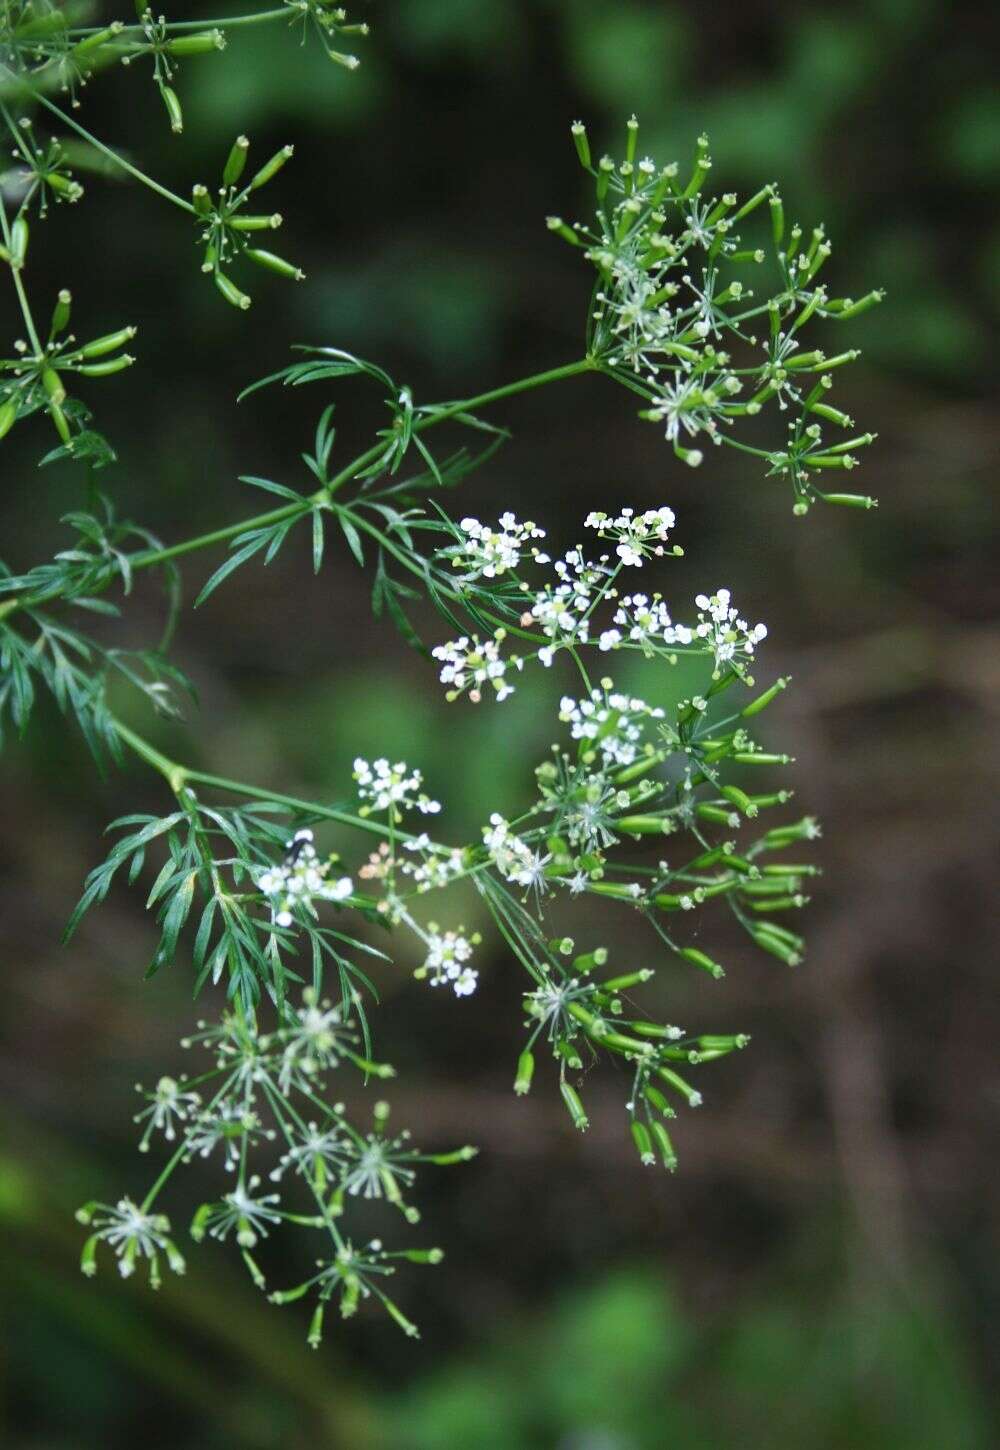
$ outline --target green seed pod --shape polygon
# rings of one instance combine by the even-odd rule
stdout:
[[[866,496],[838,493],[833,494],[822,494],[821,496],[825,502],[841,506],[864,509],[878,508],[878,500],[870,496]]]
[[[585,1131],[589,1126],[589,1122],[581,1100],[577,1092],[570,1084],[563,1080],[560,1084],[561,1095],[569,1113],[575,1128],[580,1131]]]
[[[190,56],[210,53],[214,50],[222,51],[227,43],[224,34],[219,28],[177,37],[169,39],[166,47],[170,54],[178,56]]]
[[[200,217],[207,217],[211,211],[211,202],[208,190],[204,185],[199,183],[194,185],[192,189],[192,201],[196,214]]]
[[[664,1168],[673,1173],[677,1166],[677,1157],[670,1138],[666,1130],[661,1123],[655,1121],[650,1124],[650,1131],[660,1154]]]
[[[606,948],[598,947],[591,952],[577,956],[573,961],[574,971],[580,974],[588,973],[595,967],[603,966],[607,962],[608,953]]]
[[[230,279],[220,272],[216,271],[214,275],[215,282],[223,297],[233,306],[246,311],[251,305],[251,298],[240,290]]]
[[[59,292],[53,313],[50,330],[50,339],[54,338],[64,331],[70,321],[72,297],[68,290],[64,289]]]
[[[643,1090],[645,1096],[648,1102],[658,1110],[661,1114],[669,1119],[676,1119],[676,1111],[663,1094],[654,1086],[647,1084]]]
[[[69,446],[72,441],[72,435],[69,423],[59,404],[54,400],[50,402],[48,410],[58,433],[64,445]]]
[[[734,785],[727,785],[722,787],[720,793],[735,806],[743,814],[748,818],[754,818],[757,814],[757,809],[747,794],[740,788]],[[733,758],[738,759],[738,755]]]
[[[255,174],[250,183],[250,189],[257,189],[269,182],[294,154],[294,146],[286,145],[280,150]]]
[[[840,320],[845,320],[859,315],[884,300],[885,294],[884,289],[876,289],[857,301],[845,306],[837,315]]]
[[[321,1302],[315,1307],[307,1337],[307,1342],[313,1349],[318,1349],[321,1343],[325,1305]]]
[[[0,407],[0,439],[3,439],[13,426],[17,419],[17,405],[12,399],[8,399]]]
[[[649,981],[655,974],[652,969],[640,969],[640,970],[609,979],[601,984],[603,989],[610,992],[625,991]]]
[[[49,366],[42,370],[41,380],[46,393],[52,403],[59,405],[65,400],[66,390],[57,371]]]
[[[629,166],[634,163],[637,147],[639,124],[637,116],[633,114],[627,122],[626,159]]]
[[[236,230],[244,232],[250,232],[276,229],[281,226],[283,218],[280,213],[275,213],[268,216],[254,215],[237,216],[230,218],[228,224]]]
[[[268,251],[254,248],[247,248],[245,255],[256,263],[279,275],[293,280],[300,281],[304,279],[305,274],[300,268],[280,257]]]
[[[223,185],[227,187],[235,185],[242,175],[246,164],[249,146],[249,139],[244,135],[239,135],[232,147],[226,162],[223,173]]]
[[[174,134],[180,134],[183,130],[183,117],[180,100],[173,88],[162,83],[159,89],[170,121],[171,129]]]
[[[633,815],[618,818],[615,823],[616,827],[626,833],[634,835],[646,835],[669,834],[672,828],[671,818],[662,816],[650,815]]]
[[[135,358],[128,354],[120,354],[119,356],[105,361],[91,364],[81,364],[76,367],[76,371],[83,375],[93,377],[101,377],[110,376],[122,371],[134,364]]]
[[[514,1083],[514,1092],[520,1096],[526,1095],[530,1090],[534,1072],[535,1062],[533,1054],[530,1050],[526,1049],[521,1054],[518,1060],[516,1075]]]
[[[133,326],[129,326],[113,333],[105,335],[90,342],[82,347],[77,355],[85,360],[103,356],[118,349],[134,338],[138,329]]]
[[[659,1077],[679,1093],[685,1097],[690,1107],[700,1106],[702,1102],[702,1095],[675,1072],[671,1068],[661,1067],[657,1069]]]
[[[655,1156],[652,1149],[652,1144],[649,1131],[644,1124],[634,1120],[631,1124],[631,1133],[635,1144],[640,1156],[641,1163],[645,1166],[653,1166],[655,1162]]]
[[[748,718],[759,713],[767,707],[787,686],[791,677],[781,677],[768,689],[745,706],[741,712],[741,717]]]
[[[78,201],[84,195],[84,188],[80,183],[59,172],[53,171],[45,174],[44,178],[55,194],[71,203]]]
[[[586,129],[583,122],[577,121],[572,124],[571,131],[574,143],[581,165],[589,171],[591,164],[591,154]]]
[[[25,264],[29,238],[28,222],[23,215],[18,215],[12,225],[10,251],[12,268],[21,269]]]
[[[120,21],[115,23],[84,38],[75,45],[69,53],[74,60],[79,61],[109,42],[115,38],[121,31],[123,27]]]
[[[579,237],[559,216],[550,216],[546,218],[547,229],[557,234],[570,244],[576,246],[581,245]]]
[[[719,980],[723,978],[725,974],[723,967],[697,948],[687,947],[681,949],[680,954],[682,958],[708,972],[714,979]]]

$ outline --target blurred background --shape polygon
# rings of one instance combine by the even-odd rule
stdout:
[[[160,785],[135,764],[100,781],[76,734],[50,709],[2,759],[0,890],[5,989],[0,1007],[0,1439],[13,1450],[148,1446],[434,1450],[764,1450],[983,1450],[997,1443],[996,1032],[991,906],[994,893],[998,591],[989,556],[998,428],[990,397],[1000,277],[1000,118],[988,7],[937,0],[869,0],[863,5],[422,0],[360,10],[375,27],[351,76],[277,28],[233,34],[226,56],[188,61],[178,78],[188,129],[172,139],[154,89],[135,73],[110,75],[86,95],[89,124],[179,191],[217,176],[234,134],[246,130],[260,159],[291,138],[297,154],[267,195],[287,217],[279,248],[308,271],[301,287],[242,271],[255,306],[237,315],[201,275],[185,221],[135,186],[94,180],[84,202],[34,231],[33,295],[71,286],[78,336],[138,320],[140,367],[86,392],[121,458],[102,480],[124,511],[174,541],[266,506],[236,476],[250,471],[303,487],[299,454],[328,395],[317,388],[234,397],[244,384],[285,364],[293,342],[333,343],[377,360],[425,400],[460,396],[579,355],[590,283],[584,263],[545,231],[545,215],[582,216],[588,199],[567,126],[586,117],[595,151],[621,149],[624,117],[639,112],[641,152],[685,160],[700,129],[710,131],[718,191],[779,179],[789,217],[826,224],[835,248],[826,275],[835,295],[885,286],[888,301],[851,327],[864,360],[838,376],[838,403],[881,436],[850,483],[881,498],[877,514],[825,509],[794,520],[790,495],[726,449],[687,471],[621,392],[598,378],[560,385],[492,410],[515,434],[455,507],[535,514],[568,543],[588,507],[674,505],[687,554],[671,576],[672,599],[725,583],[750,620],[767,620],[766,672],[795,678],[762,730],[795,754],[796,803],[822,817],[824,873],[807,914],[810,954],[794,972],[712,927],[728,976],[722,985],[663,959],[650,999],[671,1021],[753,1034],[750,1050],[701,1073],[706,1106],[678,1122],[676,1177],[641,1169],[622,1129],[623,1080],[606,1068],[586,1081],[593,1130],[575,1135],[545,1071],[525,1102],[511,1095],[521,982],[491,937],[478,998],[448,1005],[409,978],[409,960],[383,972],[378,1050],[400,1068],[399,1111],[427,1147],[479,1142],[474,1164],[423,1178],[424,1239],[446,1245],[446,1263],[399,1281],[399,1301],[423,1329],[416,1346],[375,1315],[330,1330],[318,1355],[304,1348],[305,1313],[269,1308],[221,1250],[200,1249],[157,1296],[106,1271],[95,1285],[79,1276],[76,1204],[141,1188],[151,1164],[134,1153],[132,1085],[183,1065],[175,1043],[194,1015],[184,963],[144,985],[152,938],[140,890],[117,889],[65,950],[58,938],[111,817],[164,806]],[[454,840],[467,839],[494,808],[513,814],[550,739],[553,699],[524,687],[503,709],[446,706],[425,662],[368,612],[368,582],[344,550],[313,580],[306,540],[293,538],[270,569],[253,563],[180,625],[175,655],[202,692],[194,727],[157,730],[170,753],[226,774],[316,798],[343,798],[359,751],[419,762]],[[17,428],[4,445],[0,553],[19,570],[65,546],[57,516],[79,502],[80,477],[66,464],[36,472],[43,421]],[[379,389],[346,382],[335,393],[343,461],[379,426]],[[155,580],[139,584],[119,637],[153,643],[163,615]],[[592,922],[624,966],[656,955],[621,916]],[[198,554],[184,568],[188,602],[220,557]],[[176,1220],[211,1187],[177,1180]],[[270,1260],[275,1282],[295,1282],[296,1247]],[[3,337],[18,335],[12,296],[0,296]]]

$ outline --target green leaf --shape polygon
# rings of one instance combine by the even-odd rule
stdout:
[[[362,541],[358,530],[342,511],[338,510],[337,517],[349,546],[355,558],[360,566],[364,567],[364,555]]]

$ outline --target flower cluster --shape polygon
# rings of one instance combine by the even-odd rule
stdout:
[[[512,829],[509,823],[498,813],[491,814],[489,826],[483,828],[484,844],[489,857],[502,877],[507,881],[532,891],[539,897],[547,888],[546,868],[551,860],[551,856],[532,846]]]
[[[481,641],[477,635],[463,636],[452,642],[433,648],[432,656],[443,663],[439,678],[443,684],[450,686],[447,698],[453,701],[466,691],[473,704],[482,700],[482,686],[489,685],[499,703],[515,692],[508,676],[510,671],[521,671],[524,661],[518,656],[502,657],[500,650],[507,633],[501,626],[492,639]]]
[[[538,586],[514,572],[519,597],[532,601],[519,617],[520,633],[535,641],[535,649],[525,654],[503,654],[508,629],[499,626],[492,639],[482,643],[476,634],[434,647],[432,655],[444,664],[439,674],[451,702],[467,691],[472,702],[481,701],[483,685],[488,682],[498,703],[514,693],[510,677],[533,658],[549,668],[559,652],[594,646],[604,654],[624,647],[674,662],[677,650],[712,656],[717,672],[724,666],[739,673],[753,657],[756,645],[767,636],[765,625],[747,626],[730,603],[729,590],[696,597],[698,612],[695,624],[675,623],[661,594],[618,593],[617,584],[623,570],[641,568],[649,558],[681,555],[679,545],[665,546],[676,519],[671,508],[663,506],[638,513],[628,506],[613,515],[598,510],[588,514],[584,525],[615,544],[615,555],[589,560],[579,546],[570,550],[550,566],[555,577]],[[537,565],[550,562],[540,554],[531,561]],[[503,608],[506,599],[498,595],[493,606]],[[611,611],[611,618],[599,614],[602,606]]]
[[[538,562],[547,562],[547,557],[539,552],[529,541],[545,538],[545,532],[532,522],[519,522],[511,511],[507,511],[502,515],[496,528],[489,527],[473,517],[463,518],[458,526],[465,540],[451,551],[453,567],[461,570],[464,578],[471,580],[481,578],[493,579],[517,567],[527,547]]]
[[[434,814],[440,812],[441,806],[420,789],[424,778],[418,769],[411,770],[403,761],[392,764],[383,756],[370,763],[358,756],[354,762],[354,778],[358,786],[358,796],[364,802],[361,813],[388,812],[392,818],[407,810],[415,809],[422,814]]]
[[[451,985],[456,996],[462,997],[473,993],[478,983],[478,972],[467,965],[478,939],[477,934],[467,938],[461,931],[448,930],[442,931],[432,922],[424,936],[427,951],[426,960],[415,974],[418,978],[427,977],[431,986]]]
[[[342,902],[351,896],[354,887],[350,877],[328,878],[333,861],[320,861],[313,844],[314,836],[312,830],[303,827],[288,843],[288,856],[283,863],[270,866],[257,875],[257,887],[270,902],[274,920],[279,927],[292,926],[297,908],[316,916],[315,901]]]
[[[616,540],[616,555],[624,566],[641,567],[644,559],[649,555],[663,556],[668,535],[675,523],[675,516],[671,508],[663,506],[637,515],[632,507],[623,508],[617,517],[611,517],[602,512],[591,512],[585,520],[585,527],[597,530],[599,537]],[[681,552],[675,547],[674,553]]]
[[[153,1287],[159,1286],[161,1254],[175,1273],[184,1273],[185,1261],[172,1238],[169,1219],[154,1209],[155,1198],[172,1169],[194,1157],[212,1158],[221,1150],[224,1169],[236,1180],[217,1199],[200,1205],[189,1229],[195,1242],[234,1238],[255,1284],[265,1289],[264,1275],[249,1250],[287,1221],[318,1229],[328,1241],[332,1255],[303,1287],[270,1295],[273,1302],[288,1302],[316,1284],[321,1305],[339,1284],[342,1312],[350,1313],[358,1300],[374,1290],[340,1222],[349,1199],[385,1199],[413,1224],[420,1215],[406,1200],[419,1164],[465,1161],[473,1150],[427,1156],[410,1147],[407,1134],[387,1136],[388,1104],[375,1104],[373,1130],[360,1132],[345,1115],[343,1104],[324,1101],[324,1076],[349,1061],[368,1076],[389,1077],[392,1070],[357,1055],[356,1036],[341,1008],[323,1000],[309,988],[297,1009],[287,1005],[274,1030],[262,1033],[254,1017],[232,1009],[213,1027],[204,1023],[183,1045],[201,1044],[211,1055],[212,1067],[198,1074],[201,1095],[168,1078],[161,1079],[141,1120],[148,1117],[142,1146],[158,1131],[171,1143],[181,1138],[170,1165],[141,1205],[126,1196],[115,1205],[88,1203],[78,1213],[79,1220],[93,1229],[82,1252],[81,1267],[89,1277],[96,1272],[98,1248],[103,1244],[112,1250],[124,1278],[145,1260]],[[381,1276],[397,1259],[435,1263],[441,1256],[436,1250],[383,1251],[381,1241],[372,1241],[366,1249],[368,1270]],[[262,1176],[250,1166],[253,1155],[277,1141],[285,1148],[267,1175],[276,1188],[262,1193]],[[391,1300],[375,1289],[374,1293],[407,1332],[415,1332]],[[285,1176],[305,1199],[306,1214],[285,1199]],[[319,1342],[315,1317],[310,1342]],[[306,1119],[296,1098],[312,1112]],[[350,1276],[335,1266],[352,1265]]]
[[[663,720],[666,712],[641,700],[614,691],[612,681],[607,678],[584,699],[577,700],[565,695],[560,704],[559,719],[570,725],[572,738],[588,743],[587,750],[596,749],[606,765],[628,766],[635,762],[647,721]]]
[[[751,627],[738,614],[738,610],[730,604],[731,595],[729,589],[720,589],[710,596],[699,594],[695,601],[699,610],[698,623],[694,632],[697,637],[708,642],[714,655],[717,678],[723,665],[731,665],[740,655],[748,660],[753,658],[756,646],[767,636],[767,626],[760,622]]]
[[[701,449],[688,444],[699,437],[713,444],[729,443],[727,432],[736,419],[757,414],[772,400],[781,411],[793,410],[787,438],[773,451],[757,450],[775,472],[791,480],[800,514],[816,496],[870,507],[871,500],[823,493],[816,484],[822,470],[855,466],[852,450],[873,441],[868,433],[831,445],[822,440],[821,421],[849,429],[852,420],[823,401],[834,370],[859,356],[855,350],[829,355],[802,342],[809,322],[849,320],[879,302],[884,294],[874,290],[861,299],[831,298],[816,277],[832,251],[821,225],[806,236],[798,225],[787,228],[781,199],[774,185],[767,184],[742,204],[732,191],[713,196],[708,188],[713,167],[706,136],[699,138],[691,176],[682,182],[676,162],[663,166],[638,154],[638,121],[632,116],[627,127],[626,154],[620,162],[605,154],[594,164],[584,124],[575,122],[571,130],[581,164],[594,179],[597,204],[595,223],[568,225],[559,217],[548,218],[549,228],[582,251],[598,274],[590,333],[591,356],[648,400],[641,416],[661,425],[677,456],[694,468],[704,461]],[[747,281],[766,259],[765,247],[741,245],[738,225],[765,204],[771,219],[771,249],[781,283],[776,293],[759,301]],[[763,339],[753,329],[758,319],[765,327]],[[728,346],[742,353],[737,365]]]

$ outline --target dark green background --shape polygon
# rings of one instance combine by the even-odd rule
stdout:
[[[824,819],[823,876],[808,914],[809,958],[793,973],[718,932],[729,973],[722,987],[664,963],[651,998],[671,1020],[752,1031],[752,1048],[703,1077],[707,1105],[679,1123],[677,1177],[641,1171],[623,1130],[623,1081],[611,1070],[587,1080],[594,1129],[575,1137],[545,1073],[526,1103],[510,1095],[520,982],[493,945],[478,998],[448,1005],[397,969],[387,974],[379,1048],[400,1067],[399,1109],[424,1144],[481,1143],[477,1163],[424,1179],[427,1237],[448,1247],[446,1264],[400,1282],[399,1299],[424,1330],[416,1347],[375,1317],[332,1329],[318,1356],[305,1349],[303,1314],[269,1309],[218,1250],[191,1252],[189,1274],[153,1297],[140,1284],[81,1280],[72,1210],[82,1198],[139,1189],[147,1165],[131,1148],[131,1085],[178,1064],[175,1041],[192,1016],[184,968],[143,985],[152,938],[139,892],[116,891],[66,950],[57,941],[107,820],[127,809],[163,807],[159,785],[135,765],[102,783],[58,714],[45,712],[1,767],[0,892],[3,950],[0,1183],[3,1443],[21,1450],[148,1446],[446,1450],[764,1450],[984,1450],[996,1441],[996,1041],[989,908],[996,872],[990,783],[997,704],[997,589],[988,567],[997,427],[990,405],[1000,254],[994,202],[1000,139],[987,6],[904,0],[831,6],[417,0],[368,7],[375,29],[352,76],[276,29],[234,35],[226,55],[187,63],[178,79],[189,126],[174,140],[146,75],[117,73],[94,85],[81,115],[178,190],[215,178],[236,131],[249,132],[257,158],[293,138],[297,156],[268,193],[287,218],[279,246],[310,273],[298,288],[255,272],[250,315],[230,311],[200,274],[185,219],[129,184],[93,182],[83,203],[34,231],[30,280],[36,299],[70,285],[80,337],[136,319],[140,367],[86,390],[122,459],[106,482],[122,508],[173,541],[263,506],[235,477],[248,470],[303,486],[299,455],[325,394],[264,393],[236,408],[237,389],[285,362],[292,342],[333,342],[380,361],[422,400],[465,394],[579,355],[589,284],[583,263],[544,229],[545,214],[581,215],[586,200],[567,125],[584,115],[596,149],[619,148],[624,116],[639,111],[642,151],[684,158],[702,127],[711,133],[719,190],[779,179],[789,215],[830,230],[834,292],[887,288],[887,302],[853,329],[865,359],[839,377],[839,402],[881,437],[850,482],[882,498],[877,515],[826,510],[793,520],[789,496],[737,455],[712,453],[698,474],[682,468],[623,393],[594,378],[512,401],[492,414],[516,433],[460,506],[534,513],[570,540],[589,506],[673,504],[687,556],[671,578],[673,599],[726,583],[749,617],[770,624],[766,669],[796,677],[766,728],[796,755],[797,801]],[[425,663],[368,614],[366,583],[345,551],[313,581],[303,538],[267,570],[254,563],[180,626],[176,655],[201,688],[201,719],[167,748],[227,774],[327,798],[344,794],[354,753],[399,753],[422,766],[456,840],[497,807],[513,812],[550,737],[551,700],[527,690],[503,708],[446,707]],[[32,421],[3,445],[1,553],[18,570],[63,546],[56,518],[80,496],[72,468],[34,469],[45,423]],[[368,443],[379,393],[348,383],[337,396],[343,461]],[[128,609],[125,637],[152,641],[162,605],[146,579]],[[185,569],[189,600],[218,558],[197,555]],[[177,1184],[177,1221],[208,1183]],[[12,295],[0,297],[3,338],[17,335]],[[616,958],[650,947],[622,936]]]

